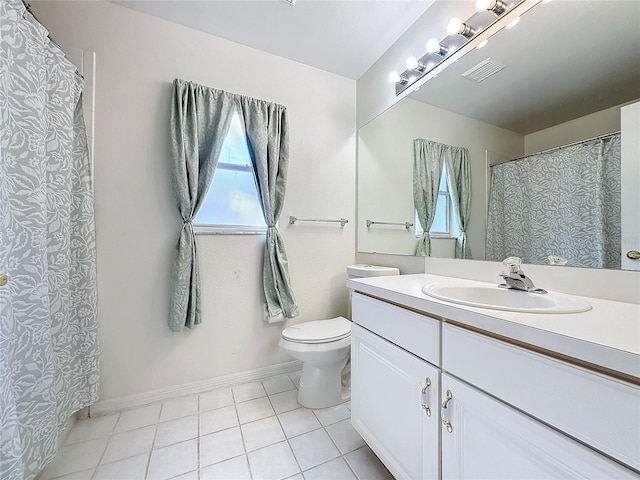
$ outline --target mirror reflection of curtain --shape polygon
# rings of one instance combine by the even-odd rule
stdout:
[[[558,255],[567,259],[570,266],[609,268],[621,268],[620,250],[621,241],[620,196],[621,192],[620,173],[620,133],[608,138],[560,148],[549,152],[531,155],[522,159],[493,166],[487,230],[487,260],[501,260],[509,256],[518,256],[526,263],[548,263],[548,255]]]
[[[180,331],[185,327],[192,328],[201,322],[200,299],[200,283],[195,236],[192,222],[209,188],[234,111],[238,111],[243,119],[250,152],[265,220],[268,226],[263,269],[263,286],[270,316],[283,315],[289,319],[299,314],[290,283],[285,248],[275,226],[281,211],[284,198],[289,154],[287,112],[283,106],[230,93],[182,80],[176,78],[173,85],[173,98],[171,114],[171,127],[173,158],[173,189],[183,224],[174,256],[169,326],[172,331]]]
[[[414,139],[413,190],[414,203],[419,221],[423,229],[422,237],[418,241],[416,248],[415,255],[420,256],[430,256],[431,250],[429,231],[433,223],[439,191],[439,185],[444,163],[446,163],[447,181],[451,195],[453,215],[457,222],[460,234],[456,242],[456,258],[471,258],[471,252],[466,239],[466,228],[469,221],[470,209],[471,183],[468,148],[452,146],[424,139]]]

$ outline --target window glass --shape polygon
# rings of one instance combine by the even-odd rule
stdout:
[[[233,117],[228,134],[224,142],[212,181],[204,201],[194,220],[194,225],[202,227],[220,227],[225,228],[234,227],[239,230],[248,229],[265,229],[266,227],[259,200],[254,170],[252,166],[242,121],[236,111]]]

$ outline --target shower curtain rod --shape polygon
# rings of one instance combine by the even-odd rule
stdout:
[[[492,168],[493,166],[520,160],[525,159],[532,156],[552,152],[564,148],[576,145],[583,144],[597,140],[609,138],[621,133],[621,131],[616,131],[606,134],[599,135],[591,138],[586,139],[555,147],[523,156],[501,162],[496,162],[488,165]]]
[[[42,23],[38,19],[33,12],[29,3],[25,0],[21,0],[25,8],[34,19],[41,25],[46,29]],[[53,40],[47,29],[47,37],[51,43],[59,49],[64,55],[68,61],[68,57],[62,48],[58,43]],[[84,76],[80,72],[76,66],[75,74],[84,80]]]

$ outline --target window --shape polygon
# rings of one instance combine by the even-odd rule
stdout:
[[[211,184],[201,207],[194,219],[194,223],[198,232],[217,232],[234,231],[262,233],[267,230],[258,196],[255,173],[252,166],[242,120],[239,115],[235,112],[217,164]]]
[[[447,182],[446,165],[443,168],[440,179],[438,199],[437,200],[435,217],[429,232],[431,236],[452,236],[450,220],[451,216],[451,199]],[[416,211],[415,216],[415,226],[416,237],[421,237],[423,234],[423,230]]]

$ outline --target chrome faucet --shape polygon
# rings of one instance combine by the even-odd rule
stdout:
[[[535,287],[535,286],[531,279],[524,274],[520,267],[521,265],[521,259],[517,257],[509,257],[503,260],[503,265],[509,268],[509,271],[504,271],[499,274],[506,281],[498,287],[520,290],[532,293],[538,293],[543,294],[548,292],[543,289]]]

